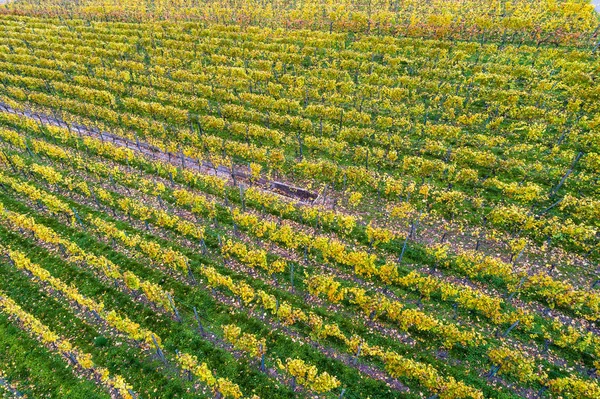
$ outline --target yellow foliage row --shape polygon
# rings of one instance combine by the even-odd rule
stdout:
[[[112,223],[104,220],[98,217],[89,216],[86,220],[90,223],[91,228],[109,238],[117,240],[128,247],[137,248],[143,253],[151,259],[161,264],[164,264],[175,270],[179,270],[185,273],[188,271],[188,259],[180,253],[170,248],[165,248],[154,242],[148,241],[137,234],[133,234],[129,235],[119,229]]]
[[[231,398],[238,399],[243,396],[241,391],[238,385],[225,378],[216,378],[208,367],[206,363],[199,363],[196,356],[185,353],[178,353],[176,359],[181,368],[190,372],[205,384],[212,388],[215,392],[219,392],[224,398]]]
[[[14,190],[28,197],[34,202],[42,202],[53,214],[58,214],[62,213],[66,215],[73,216],[73,212],[69,206],[52,195],[44,192],[29,184],[21,182],[0,172],[0,183],[5,184],[12,188]],[[18,167],[23,165],[18,165],[12,164]]]
[[[529,294],[543,299],[551,305],[573,310],[577,314],[591,320],[597,320],[600,315],[600,294],[590,291],[577,289],[567,282],[560,281],[544,273],[538,273],[531,276],[523,276],[513,271],[512,265],[494,257],[485,255],[479,252],[470,250],[464,251],[456,256],[453,263],[445,250],[443,245],[438,245],[435,254],[440,264],[447,267],[451,265],[470,277],[498,277],[505,281],[510,289],[516,289],[521,278],[526,277],[521,289]]]
[[[77,362],[83,369],[92,373],[99,378],[103,385],[112,390],[116,390],[123,399],[134,399],[130,392],[132,386],[128,384],[124,378],[118,375],[110,375],[109,371],[105,368],[95,365],[90,354],[82,351],[78,348],[73,346],[69,341],[60,337],[35,317],[25,311],[5,293],[0,291],[0,310],[11,317],[19,321],[30,334],[55,351],[70,358],[75,358]]]
[[[0,211],[0,219],[11,228],[17,228],[29,231],[39,240],[64,251],[65,255],[70,262],[83,262],[100,272],[105,276],[112,280],[122,280],[128,288],[134,290],[141,289],[150,301],[170,312],[172,309],[166,293],[157,285],[145,280],[141,280],[134,274],[128,271],[124,273],[120,271],[118,266],[103,256],[98,256],[82,250],[78,245],[71,241],[60,236],[53,230],[43,225],[36,223],[34,219],[25,215],[5,210],[1,206]]]
[[[429,364],[418,362],[400,355],[395,352],[377,346],[370,345],[360,337],[355,335],[349,338],[345,336],[336,324],[324,324],[322,319],[315,314],[311,314],[308,323],[319,338],[335,337],[346,345],[348,351],[357,356],[363,356],[379,358],[383,362],[388,373],[394,377],[410,380],[415,380],[420,384],[437,393],[442,397],[448,399],[483,399],[482,392],[465,384],[461,381],[457,381],[452,377],[443,377],[434,367]]]
[[[279,259],[272,262],[268,262],[267,257],[267,251],[260,249],[256,249],[248,250],[246,244],[239,242],[234,242],[231,240],[227,240],[222,244],[221,249],[222,254],[227,258],[228,257],[233,256],[243,263],[253,268],[261,268],[270,274],[283,272],[286,268],[286,261]]]
[[[509,374],[514,376],[523,382],[536,382],[549,387],[550,391],[565,398],[590,399],[594,399],[600,397],[600,385],[595,381],[582,379],[574,375],[550,379],[545,371],[537,368],[531,354],[513,348],[501,347],[488,351],[488,355],[493,364],[500,367],[499,372]]]
[[[360,308],[366,316],[386,317],[395,322],[403,331],[411,328],[421,331],[428,331],[440,336],[444,341],[446,347],[451,348],[458,343],[466,346],[479,345],[484,342],[480,334],[473,331],[461,330],[455,325],[441,321],[421,311],[414,309],[406,309],[400,302],[392,300],[381,294],[369,295],[366,290],[357,287],[341,288],[340,283],[334,280],[332,276],[316,275],[307,277],[307,286],[310,293],[314,295],[326,293],[330,301],[335,302],[346,300]]]
[[[59,279],[53,276],[45,269],[38,265],[33,263],[21,252],[9,249],[2,249],[2,253],[8,256],[17,268],[28,271],[41,281],[47,283],[54,289],[60,292],[69,299],[84,307],[90,311],[95,311],[97,315],[107,322],[106,323],[134,340],[144,342],[148,345],[152,345],[152,336],[155,335],[157,341],[160,345],[160,338],[150,331],[142,327],[125,316],[120,316],[114,311],[109,311],[105,310],[103,302],[97,302],[90,298],[83,296],[75,286],[71,286],[66,284]]]
[[[267,3],[257,0],[248,1],[191,3],[183,0],[171,1],[144,1],[132,3],[123,3],[116,0],[100,1],[88,0],[66,7],[58,0],[45,0],[41,2],[28,0],[8,5],[10,11],[26,15],[47,15],[102,20],[149,22],[167,20],[179,22],[199,20],[208,25],[232,24],[245,26],[279,28],[309,30],[317,38],[322,32],[349,32],[370,34],[448,39],[472,40],[483,34],[496,40],[505,35],[522,36],[531,41],[538,41],[548,36],[557,36],[556,43],[569,44],[584,42],[596,25],[593,6],[586,2],[576,1],[545,1],[535,5],[523,0],[510,2],[470,0],[454,4],[438,0],[427,3],[412,0],[399,4],[393,1],[383,0],[358,2],[347,0],[337,2],[314,0],[291,4],[282,0]]]
[[[225,340],[232,344],[235,348],[248,353],[252,357],[259,357],[266,352],[266,342],[265,338],[258,339],[256,335],[244,332],[242,334],[241,328],[233,324],[223,326],[224,336]]]
[[[313,365],[309,365],[300,359],[292,359],[288,358],[284,363],[278,360],[278,365],[280,369],[284,370],[295,378],[296,382],[315,392],[320,393],[327,392],[340,386],[340,382],[336,377],[332,376],[326,372],[319,373],[317,368]]]
[[[419,383],[437,393],[441,399],[483,399],[484,396],[482,392],[465,384],[461,381],[457,381],[452,377],[442,377],[432,365],[417,362],[394,353],[386,352],[383,356],[386,368],[392,376],[406,378],[418,381]]]

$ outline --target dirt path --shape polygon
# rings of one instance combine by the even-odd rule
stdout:
[[[48,124],[68,129],[77,133],[81,136],[87,136],[110,142],[118,146],[127,148],[151,158],[169,163],[175,166],[192,169],[204,174],[212,174],[224,179],[228,179],[234,183],[241,182],[250,182],[250,174],[246,166],[235,165],[231,170],[224,166],[216,167],[207,161],[202,161],[186,156],[181,153],[177,154],[163,151],[157,147],[138,141],[132,141],[110,133],[101,131],[95,128],[73,123],[69,124],[62,120],[54,117],[26,110],[17,110],[4,103],[0,102],[0,111],[31,118],[38,121],[42,124]],[[311,203],[319,199],[317,194],[301,188],[290,185],[284,182],[261,178],[252,184],[258,185],[263,189],[304,202]]]

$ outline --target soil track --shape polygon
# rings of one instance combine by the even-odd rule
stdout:
[[[232,169],[222,166],[216,167],[207,161],[202,161],[186,156],[181,153],[177,154],[163,151],[159,148],[137,140],[135,142],[96,128],[74,123],[70,124],[55,117],[26,110],[17,110],[4,103],[0,102],[0,111],[22,116],[37,120],[41,124],[47,124],[68,129],[77,133],[81,136],[87,136],[110,142],[117,146],[124,147],[154,159],[169,163],[175,166],[192,169],[204,174],[212,174],[228,180],[235,184],[241,181],[250,183],[251,177],[246,166],[235,165]],[[304,202],[311,203],[315,202],[319,197],[316,193],[278,181],[270,180],[263,177],[252,183],[258,185],[263,189]]]

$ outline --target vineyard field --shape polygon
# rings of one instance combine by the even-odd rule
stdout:
[[[600,14],[591,0],[431,0],[131,0],[0,0],[0,396],[6,398],[133,398],[519,399],[600,399]]]

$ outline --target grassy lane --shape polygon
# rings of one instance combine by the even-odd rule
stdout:
[[[107,399],[111,396],[100,387],[88,380],[79,378],[72,373],[70,368],[66,366],[65,360],[56,354],[51,352],[30,336],[11,322],[6,315],[0,313],[0,368],[4,371],[7,381],[17,383],[19,392],[31,398],[50,398],[67,397],[71,399]],[[4,272],[5,265],[1,265],[2,269]]]

